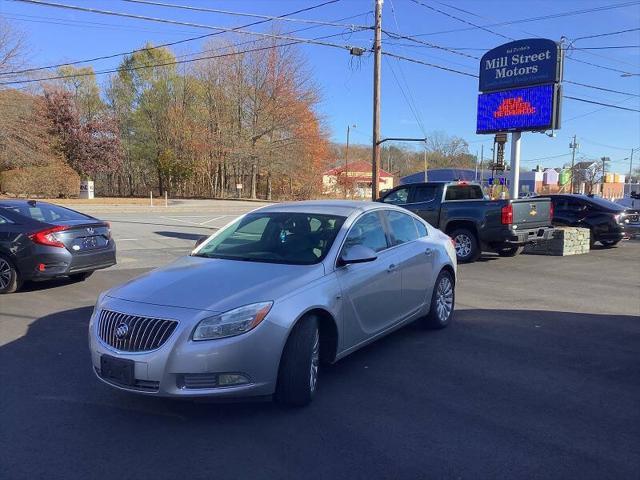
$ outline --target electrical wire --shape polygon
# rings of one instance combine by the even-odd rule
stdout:
[[[454,69],[444,66],[431,63],[408,57],[403,56],[388,52],[383,51],[382,54],[390,57],[395,58],[413,63],[419,64],[435,68],[442,70],[460,74],[461,75],[478,78],[478,75],[473,74]]]
[[[581,40],[594,38],[598,38],[606,36],[618,35],[621,34],[636,31],[640,31],[640,28],[631,28],[633,29],[629,29],[611,32],[607,33],[597,34],[586,36],[575,38],[573,41],[574,43]]]
[[[352,24],[349,25],[326,21],[309,19],[289,18],[280,18],[272,16],[259,14],[230,11],[226,10],[192,6],[181,4],[172,4],[149,0],[121,0],[129,3],[142,4],[164,7],[204,12],[246,17],[257,18],[272,20],[278,19],[287,22],[291,22],[306,23],[321,26],[330,26],[348,28],[360,30],[372,30],[373,26],[368,26]]]
[[[629,92],[625,92],[606,88],[593,85],[586,84],[569,80],[564,80],[563,83],[566,83],[580,86],[593,89],[609,92],[624,95],[640,97],[640,94],[637,94]]]
[[[213,26],[204,24],[152,17],[121,12],[111,11],[58,3],[41,1],[42,0],[12,0],[18,2],[27,3],[58,8],[68,9],[86,12],[128,18],[178,25],[189,26],[199,28],[216,30],[222,32],[232,32],[249,35],[260,36],[265,38],[291,40],[307,43],[333,47],[344,49],[350,46],[338,45],[325,42],[320,42],[308,39],[304,39],[282,35],[251,31],[244,30],[240,28],[230,28]]]
[[[5,75],[13,75],[61,67],[61,66],[74,65],[109,59],[132,54],[145,50],[152,50],[164,48],[223,34],[227,32],[215,32],[188,38],[141,49],[137,49],[130,51],[96,57],[70,62],[33,68],[1,73],[0,76]],[[287,16],[312,10],[331,4],[339,2],[341,0],[329,0],[324,2],[291,12],[284,14],[276,18],[283,18]],[[238,29],[245,28],[268,22],[272,20],[262,20],[237,27]]]

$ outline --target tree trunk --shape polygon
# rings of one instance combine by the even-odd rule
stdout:
[[[257,168],[255,163],[253,163],[251,169],[251,197],[252,199],[256,199],[257,176]]]
[[[271,175],[269,172],[267,175],[267,200],[271,200],[272,198],[272,190]]]

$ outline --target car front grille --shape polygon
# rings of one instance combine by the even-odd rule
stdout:
[[[638,222],[639,218],[640,217],[636,214],[631,214],[626,216],[630,223],[631,222],[635,223]]]
[[[124,352],[142,352],[154,350],[162,346],[176,329],[178,321],[136,316],[107,310],[103,310],[100,314],[98,325],[98,334],[101,340],[111,347]]]

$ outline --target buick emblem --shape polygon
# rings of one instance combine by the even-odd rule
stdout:
[[[94,228],[90,227],[86,228],[87,233],[91,235],[93,235],[95,232]]]
[[[124,323],[122,323],[117,326],[115,333],[116,338],[121,339],[123,339],[127,337],[129,333],[129,329],[128,324]]]

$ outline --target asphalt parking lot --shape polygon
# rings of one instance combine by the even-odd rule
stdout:
[[[119,249],[119,266],[98,272],[82,284],[64,280],[30,285],[16,294],[0,296],[0,479],[65,478],[315,478],[329,479],[414,478],[637,478],[640,467],[640,241],[627,241],[617,248],[593,250],[590,254],[563,258],[522,255],[513,259],[487,255],[477,263],[460,266],[456,317],[449,329],[433,332],[409,326],[322,370],[318,394],[311,407],[289,410],[267,402],[217,403],[174,401],[124,394],[99,383],[92,374],[87,345],[87,325],[97,293],[188,252],[196,239],[258,205],[247,202],[185,204],[166,209],[96,207],[90,212],[110,221]]]

